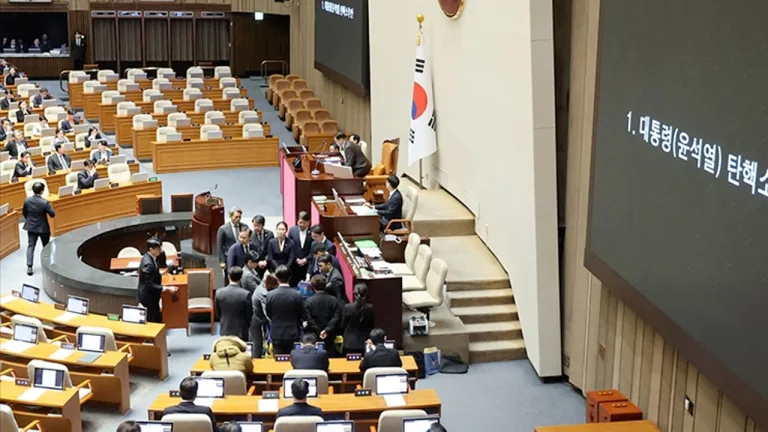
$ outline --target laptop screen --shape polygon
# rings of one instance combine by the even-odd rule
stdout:
[[[84,315],[88,315],[88,307],[89,299],[85,298],[73,296],[69,296],[67,300],[67,306],[66,308],[67,312],[75,313]]]
[[[129,323],[146,324],[146,309],[142,307],[126,305],[123,305],[122,310],[122,321]]]
[[[24,284],[23,283],[21,291],[21,297],[26,300],[35,303],[39,303],[40,289],[30,285]]]
[[[263,432],[263,423],[259,422],[238,422],[238,424],[241,428],[241,432]]]
[[[435,415],[430,415],[430,416],[414,418],[404,418],[402,432],[428,432],[432,424],[439,423],[439,416]]]
[[[317,351],[324,351],[325,347],[325,343],[323,342],[316,342],[315,346],[316,346]],[[295,342],[293,348],[295,350],[300,350],[302,346],[301,342]]]
[[[63,390],[64,376],[64,372],[65,371],[45,368],[35,368],[33,386],[42,388],[58,390]]]
[[[136,422],[139,426],[141,432],[173,432],[173,423],[169,422],[153,421],[138,421]]]
[[[37,343],[38,327],[33,325],[26,324],[20,323],[15,323],[13,326],[13,340],[20,341],[30,343]]]
[[[291,386],[296,378],[284,378],[283,383],[283,397],[286,399],[294,398],[293,397]],[[307,377],[305,378],[301,378],[309,384],[309,390],[308,397],[318,397],[317,384],[317,378],[311,377]]]
[[[198,388],[197,395],[198,398],[224,398],[224,378],[211,378],[197,377]]]
[[[78,344],[77,348],[78,350],[102,353],[104,352],[105,344],[105,336],[103,335],[84,333],[79,333],[77,339]]]
[[[379,395],[404,394],[408,393],[408,374],[387,374],[385,375],[380,375],[376,376],[376,394]]]
[[[352,432],[354,428],[354,424],[353,421],[331,421],[327,422],[322,422],[316,423],[316,432]]]
[[[384,345],[387,349],[395,349],[395,341],[391,340],[386,340],[385,338]]]

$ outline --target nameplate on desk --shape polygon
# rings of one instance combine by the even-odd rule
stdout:
[[[29,379],[17,378],[15,380],[15,384],[19,386],[23,386],[28,387],[30,386],[30,381]]]
[[[279,399],[279,392],[277,391],[263,391],[262,394],[262,399],[269,399],[267,400],[275,399]]]
[[[136,163],[136,160],[135,159],[131,159],[126,162],[128,164],[132,164]]]
[[[180,397],[180,393],[179,390],[169,390],[169,396],[172,397]]]
[[[82,192],[82,191],[78,189],[79,190],[75,190],[72,194],[76,196],[81,194]]]
[[[17,177],[15,177],[11,179],[11,183],[15,183],[19,182],[19,178]]]
[[[110,186],[110,188],[115,188],[119,187],[119,183],[111,183]]]
[[[370,389],[356,389],[355,391],[355,395],[356,397],[360,397],[371,396],[372,394],[372,390]]]
[[[355,353],[351,354],[347,354],[346,359],[348,361],[360,361],[362,358],[362,354],[358,353]]]
[[[158,177],[154,176],[149,178],[149,182],[154,182],[158,181]]]
[[[107,314],[108,320],[113,321],[119,321],[119,317],[120,318],[118,314],[109,313]]]
[[[276,354],[275,357],[275,361],[280,362],[289,362],[291,358],[290,355],[284,354]]]
[[[12,334],[9,334],[4,332],[0,332],[0,338],[4,339],[8,339],[11,340],[12,338]]]
[[[20,291],[16,290],[12,290],[11,293],[13,297],[21,298],[21,294]]]
[[[64,304],[58,303],[54,303],[54,308],[57,310],[66,310],[66,305]]]
[[[204,353],[206,354],[203,354],[203,359],[206,360],[210,360],[211,356],[212,355],[208,353]]]
[[[73,350],[75,349],[75,347],[74,343],[63,342],[62,341],[61,346],[62,349]]]

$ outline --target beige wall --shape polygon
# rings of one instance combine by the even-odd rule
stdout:
[[[390,0],[370,2],[371,75],[371,111],[374,155],[385,138],[401,137],[400,170],[418,179],[418,164],[407,168],[409,122],[417,28],[416,14],[425,15],[424,34],[432,65],[437,123],[438,153],[423,163],[430,184],[438,183],[462,201],[477,217],[476,231],[498,258],[509,274],[517,303],[530,360],[541,376],[559,375],[561,371],[556,219],[555,172],[554,87],[551,3],[539,0],[494,0],[468,1],[462,17],[451,21],[442,14],[436,1]]]
[[[642,409],[647,417],[657,423],[662,431],[726,431],[753,432],[761,430],[702,374],[646,323],[642,320],[583,267],[585,246],[595,81],[599,0],[573,0],[570,90],[570,108],[566,218],[567,227],[564,280],[564,331],[563,350],[570,363],[566,371],[572,383],[586,392],[597,389],[617,388]],[[683,407],[686,394],[694,401],[694,415],[688,414]]]

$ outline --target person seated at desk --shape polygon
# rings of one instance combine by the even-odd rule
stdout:
[[[57,128],[59,129],[56,129],[56,133],[55,137],[53,141],[53,145],[60,144],[66,144],[71,143],[69,139],[61,128]]]
[[[113,154],[111,149],[109,149],[106,140],[100,140],[98,143],[98,149],[93,154],[91,159],[94,164],[101,165],[107,165],[109,162]]]
[[[337,258],[329,253],[326,247],[326,244],[315,241],[311,244],[310,252],[307,276],[307,279],[320,272],[317,260],[323,256],[330,256],[333,267],[336,268],[340,273],[341,268]]]
[[[244,225],[244,228],[241,229],[238,235],[238,241],[232,245],[230,247],[227,253],[227,263],[226,270],[236,266],[241,268],[245,266],[247,257],[251,252],[257,253],[257,248],[250,240],[251,236],[251,232],[250,228]]]
[[[87,159],[83,161],[84,169],[78,173],[78,178],[77,190],[89,189],[94,187],[95,180],[99,179],[99,174],[97,170],[95,165],[91,161]]]
[[[318,271],[318,275],[323,275],[326,281],[325,291],[336,298],[341,307],[349,303],[344,284],[344,280],[341,271],[337,266],[339,262],[334,259],[336,258],[326,254],[321,256],[317,259]]]
[[[61,144],[54,144],[54,153],[47,157],[47,164],[48,170],[54,172],[64,170],[69,170],[71,166],[71,159],[69,155],[67,155],[63,145]]]
[[[102,140],[103,140],[103,138],[100,133],[97,127],[90,127],[87,133],[86,139],[85,140],[85,144],[86,148],[90,148],[92,146],[93,142],[98,142]]]
[[[403,201],[401,193],[397,189],[399,185],[400,181],[398,177],[394,175],[390,175],[387,179],[386,187],[389,192],[389,198],[383,203],[373,206],[380,217],[380,230],[382,233],[392,219],[402,219],[402,211]],[[394,223],[389,229],[396,229],[400,228],[400,223]],[[372,205],[366,204],[370,207]]]
[[[249,325],[252,313],[251,308],[251,301],[248,291],[240,286],[243,275],[243,269],[238,266],[233,266],[228,269],[228,278],[229,284],[225,287],[217,289],[214,296],[214,303],[215,315],[220,317],[219,333],[223,336],[235,336],[241,339],[247,339]]]
[[[335,293],[326,291],[326,277],[322,275],[314,275],[310,281],[316,294],[306,300],[304,305],[307,324],[305,337],[311,335],[316,338],[326,341],[327,351],[332,350],[335,337],[341,324],[342,312],[342,306],[339,302]]]
[[[303,379],[299,378],[294,380],[291,387],[294,403],[279,410],[276,415],[276,419],[288,416],[316,416],[324,418],[324,412],[319,408],[308,404],[306,400],[309,393],[309,383]]]
[[[15,166],[12,178],[17,178],[30,176],[34,167],[31,160],[31,154],[27,151],[23,151],[20,155],[20,159]]]
[[[39,115],[38,118],[38,122],[33,125],[32,130],[32,136],[35,137],[41,137],[43,128],[44,129],[49,128],[49,125],[47,120],[43,115]]]
[[[347,140],[347,136],[342,132],[338,132],[334,138],[334,141],[343,153],[344,165],[352,168],[354,176],[361,178],[366,176],[370,171],[372,166],[370,160],[369,162],[359,145],[353,143]]]
[[[290,354],[291,365],[295,369],[302,369],[321,370],[327,373],[329,369],[329,363],[328,352],[325,350],[318,350],[316,345],[317,341],[315,334],[307,333],[301,338],[301,347],[292,350]]]
[[[179,391],[182,401],[178,405],[167,407],[163,412],[162,416],[170,414],[204,414],[208,416],[212,424],[213,432],[219,432],[214,413],[209,406],[201,406],[195,405],[194,401],[197,397],[198,385],[197,380],[193,377],[186,377],[180,382]]]
[[[11,86],[15,85],[15,79],[19,77],[18,72],[17,72],[15,67],[11,66],[8,70],[8,73],[5,78],[4,82],[6,86]]]
[[[0,59],[0,73],[5,74],[8,70],[10,68],[10,64],[8,63],[6,59]],[[8,42],[7,38],[3,38],[3,42],[2,47],[4,49],[8,47]]]
[[[253,371],[253,363],[247,352],[247,344],[239,338],[234,336],[223,336],[214,342],[213,347],[213,352],[209,360],[209,364],[212,370],[216,371],[227,370],[239,371],[247,374]]]
[[[35,109],[42,106],[44,100],[51,100],[54,98],[49,93],[47,88],[44,87],[40,89],[39,93],[32,98],[32,104]]]
[[[399,354],[397,350],[388,348],[384,345],[385,339],[385,332],[380,328],[374,328],[370,333],[366,345],[367,351],[360,362],[359,369],[364,374],[367,369],[375,367],[402,367],[402,362]]]
[[[68,110],[67,113],[66,118],[59,122],[59,128],[65,132],[70,132],[74,130],[74,126],[77,124],[75,118],[74,112],[72,110]]]
[[[19,103],[15,116],[16,123],[24,123],[26,115],[32,115],[32,109],[28,107],[27,101],[21,100]]]
[[[49,52],[51,48],[50,42],[48,38],[47,34],[42,34],[41,37],[41,48],[42,52]]]
[[[43,53],[42,44],[39,38],[35,38],[33,41],[32,45],[29,48],[29,50],[38,50]]]
[[[363,283],[359,283],[354,286],[354,302],[344,306],[342,318],[342,325],[344,345],[344,354],[353,353],[361,353],[365,352],[365,342],[369,336],[375,325],[375,315],[373,306],[367,301],[367,286]]]
[[[276,226],[276,237],[270,240],[267,247],[268,253],[268,265],[270,270],[274,271],[280,266],[290,266],[294,259],[294,249],[293,242],[286,235],[288,228],[286,222],[280,221]]]
[[[7,89],[3,90],[3,95],[1,99],[0,97],[0,110],[9,110],[10,107],[10,103],[15,101],[15,99],[14,99],[11,91]]]
[[[299,330],[305,320],[304,311],[301,295],[297,289],[290,286],[291,272],[287,266],[281,264],[274,273],[279,282],[279,286],[267,294],[265,311],[267,317],[271,322],[271,334],[275,354],[289,354],[292,349],[294,342],[298,340],[300,334]]]
[[[10,122],[7,118],[2,118],[0,121],[0,141],[6,140],[10,140],[14,135],[14,129]]]
[[[10,157],[14,159],[18,159],[23,152],[28,151],[24,140],[20,140],[17,138],[15,133],[10,133],[7,141],[5,145],[2,150],[8,152]]]
[[[323,243],[325,246],[327,251],[330,255],[335,256],[336,254],[336,248],[334,242],[329,239],[325,236],[323,227],[319,224],[314,224],[310,229],[311,234],[313,241]]]
[[[118,427],[116,431],[117,432],[141,432],[140,427],[136,421],[132,420],[126,420],[121,423]]]

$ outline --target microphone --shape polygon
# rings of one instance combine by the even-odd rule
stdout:
[[[209,191],[207,193],[208,196],[211,196],[213,191],[217,190],[218,188],[218,184],[216,184],[211,188],[209,188]]]
[[[321,149],[319,153],[323,153],[326,148],[326,147],[328,144],[328,142],[324,140],[322,143],[322,145]]]
[[[317,168],[317,164],[322,163],[322,161],[318,160],[317,161],[315,167],[315,169],[310,173],[314,176],[318,176],[320,173],[318,169]],[[319,153],[321,153],[322,154],[326,147],[328,143],[324,140],[322,144],[323,144]]]

